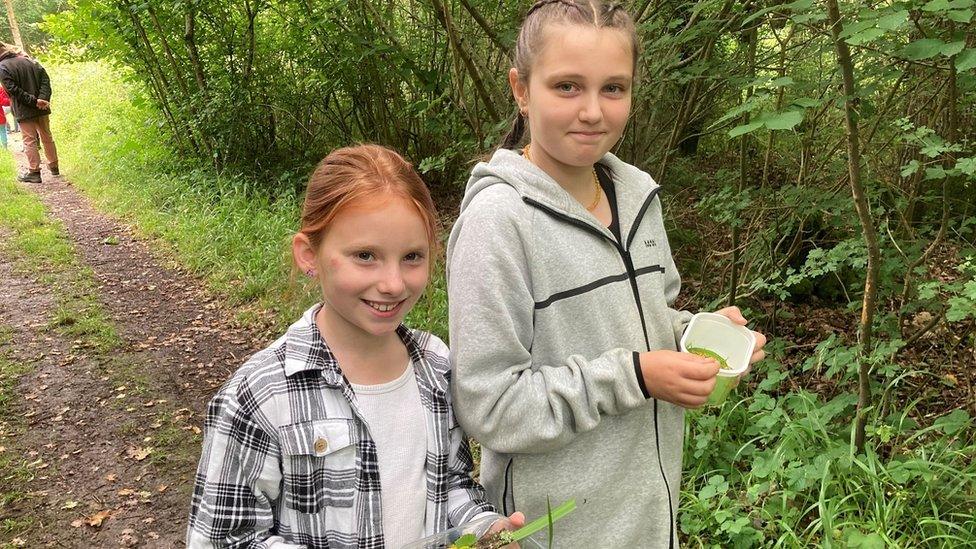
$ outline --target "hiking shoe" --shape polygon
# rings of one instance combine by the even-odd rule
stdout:
[[[55,176],[60,176],[60,174],[59,167],[51,167],[50,170],[51,174]]]
[[[22,182],[37,183],[41,183],[41,176],[40,172],[27,172],[17,177],[18,181]]]

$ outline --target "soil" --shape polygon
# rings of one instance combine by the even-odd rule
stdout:
[[[0,462],[12,470],[0,470],[0,478],[8,479],[22,471],[19,489],[28,497],[0,506],[0,522],[32,523],[27,532],[0,529],[0,546],[54,547],[183,547],[190,496],[201,443],[200,430],[206,403],[219,386],[249,355],[269,342],[266,325],[243,327],[234,322],[233,311],[205,289],[202,282],[180,269],[127,226],[96,211],[67,179],[53,177],[45,168],[42,184],[21,184],[41,198],[51,216],[62,221],[76,251],[79,264],[92,270],[101,302],[123,342],[109,354],[98,351],[48,328],[57,307],[51,288],[39,282],[37,274],[19,272],[12,257],[0,257],[0,325],[6,332],[1,355],[17,363],[32,365],[20,381],[7,415],[0,418]],[[23,170],[24,156],[17,158]]]

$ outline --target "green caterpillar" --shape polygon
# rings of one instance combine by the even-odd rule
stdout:
[[[688,352],[702,357],[715,359],[720,364],[720,369],[725,370],[729,369],[726,359],[720,355],[708,349],[692,347],[687,349]]]

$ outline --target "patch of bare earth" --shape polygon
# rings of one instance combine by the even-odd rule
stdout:
[[[30,472],[24,498],[3,509],[1,520],[33,520],[33,527],[15,541],[0,530],[0,541],[30,547],[182,547],[193,477],[200,451],[202,416],[208,399],[235,368],[266,342],[265,327],[241,328],[232,322],[232,313],[187,273],[165,265],[131,230],[96,211],[66,180],[54,178],[45,171],[43,184],[25,184],[45,203],[51,216],[62,220],[75,248],[79,263],[92,268],[101,302],[124,343],[106,354],[48,328],[56,306],[51,289],[16,270],[11,258],[0,258],[0,324],[9,331],[7,358],[34,366],[21,380],[7,418],[0,418],[0,445],[7,456]]]

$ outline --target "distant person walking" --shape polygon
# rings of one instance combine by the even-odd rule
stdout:
[[[50,80],[44,68],[35,60],[22,53],[15,46],[0,43],[0,82],[9,95],[13,114],[21,129],[29,167],[26,173],[18,177],[19,181],[41,183],[40,160],[38,141],[42,143],[49,167],[53,175],[59,175],[58,159],[56,147],[50,128],[50,102],[52,90]]]

